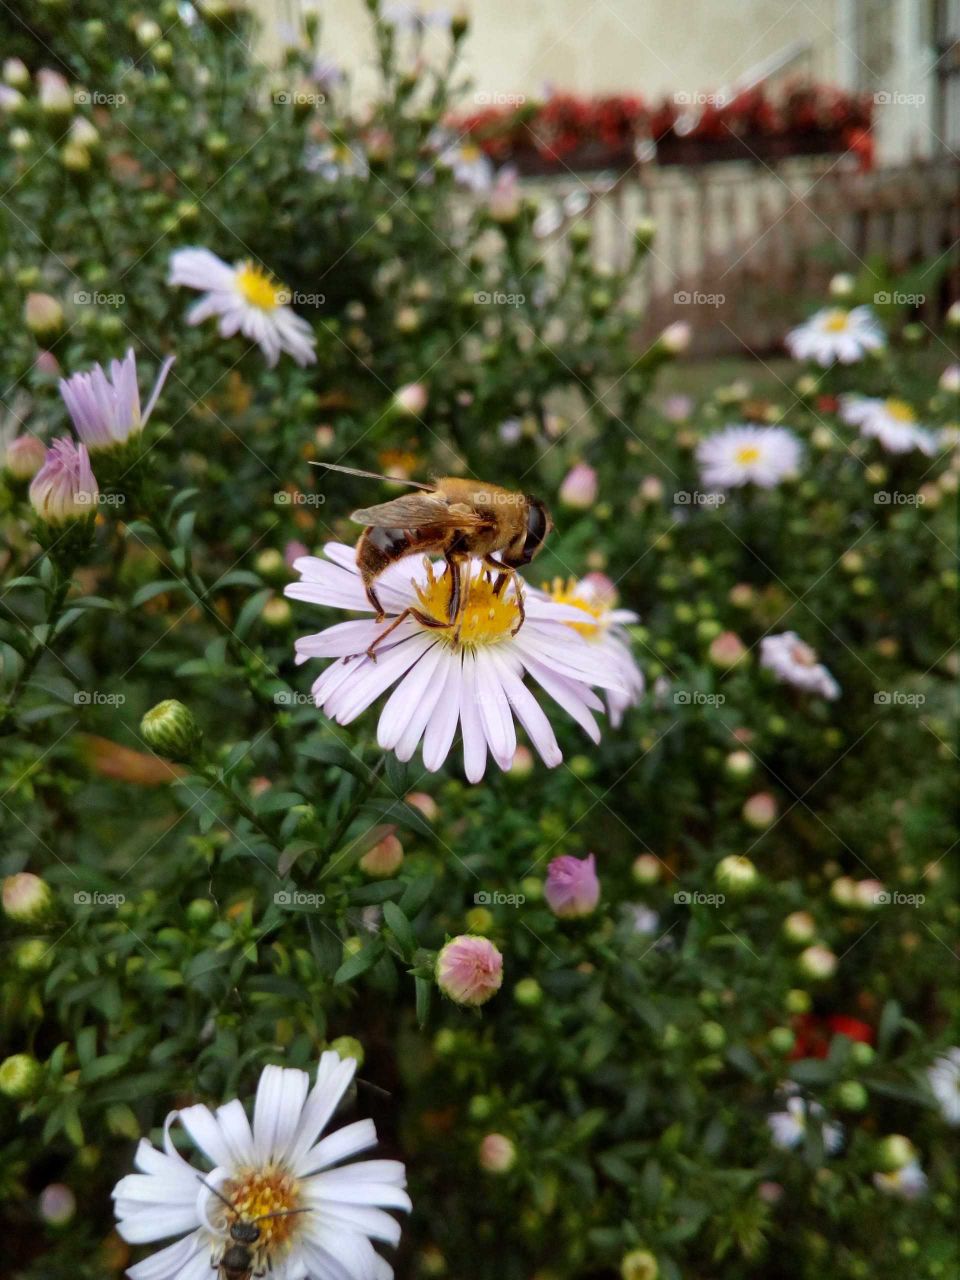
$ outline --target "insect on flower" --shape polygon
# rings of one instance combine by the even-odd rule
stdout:
[[[231,1242],[223,1252],[218,1262],[213,1259],[211,1266],[223,1280],[250,1280],[255,1275],[260,1278],[268,1273],[266,1267],[254,1273],[253,1267],[258,1261],[256,1256],[262,1233],[259,1223],[275,1219],[283,1218],[311,1211],[309,1206],[262,1213],[251,1219],[242,1217],[234,1203],[199,1175],[197,1179],[223,1203],[234,1217],[229,1226],[229,1237]]]
[[[403,611],[366,651],[374,659],[376,647],[410,615],[427,628],[460,628],[472,585],[468,561],[478,559],[496,575],[492,596],[499,598],[508,580],[513,577],[518,614],[515,635],[526,618],[516,569],[529,563],[541,548],[553,524],[542,500],[481,481],[443,476],[430,485],[408,480],[400,481],[422,491],[353,512],[350,519],[365,526],[357,545],[357,564],[366,594],[380,623],[387,616],[374,587],[377,580],[390,565],[410,555],[443,555],[450,583],[446,622],[412,605]],[[315,463],[327,469],[370,479],[388,479],[377,474],[327,463]]]

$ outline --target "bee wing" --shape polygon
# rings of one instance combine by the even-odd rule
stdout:
[[[435,491],[435,486],[407,479],[381,475],[377,473],[327,462],[311,461],[311,465],[357,477],[385,481],[395,484],[402,484],[430,492]]]
[[[440,498],[418,494],[411,494],[371,507],[352,512],[351,519],[361,525],[389,528],[411,529],[431,526],[440,527],[454,527],[465,530],[474,530],[484,523],[482,517],[465,508],[453,508]]]

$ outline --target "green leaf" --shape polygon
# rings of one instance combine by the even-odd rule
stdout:
[[[879,1021],[877,1037],[878,1050],[882,1054],[887,1053],[900,1026],[902,1018],[902,1007],[897,1000],[891,999],[885,1004]]]
[[[262,613],[267,600],[274,594],[272,588],[265,588],[250,597],[242,607],[232,628],[238,639],[243,639],[249,632]]]
[[[421,1030],[427,1026],[431,1008],[434,985],[432,981],[421,977],[416,977],[415,983],[416,1015],[418,1026]]]
[[[400,946],[405,960],[410,960],[417,948],[417,941],[409,921],[397,904],[389,900],[383,903],[384,919]]]
[[[414,919],[428,900],[435,884],[435,879],[433,875],[427,874],[412,881],[408,884],[398,904],[402,912],[410,919]]]
[[[376,818],[383,823],[392,823],[406,827],[433,840],[434,836],[433,830],[419,811],[402,801],[389,802],[370,800],[361,805],[360,813]]]
[[[181,588],[181,583],[172,579],[165,579],[146,584],[137,590],[131,598],[130,604],[132,608],[137,608],[163,593],[178,592]]]
[[[334,985],[340,985],[362,975],[375,965],[384,953],[384,943],[379,939],[375,939],[368,943],[356,954],[351,956],[341,964],[334,976]]]

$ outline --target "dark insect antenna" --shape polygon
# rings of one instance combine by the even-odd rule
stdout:
[[[199,1173],[197,1176],[199,1181],[233,1212],[237,1212],[235,1206],[216,1188],[207,1182]]]

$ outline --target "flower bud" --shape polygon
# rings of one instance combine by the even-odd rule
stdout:
[[[945,320],[947,327],[960,329],[960,299],[951,304],[946,313]]]
[[[503,974],[503,958],[496,946],[486,938],[469,935],[461,935],[446,943],[437,957],[435,972],[436,981],[441,992],[456,1003],[473,1007],[483,1005],[496,994],[502,984]]]
[[[73,95],[66,80],[60,73],[48,68],[42,68],[37,72],[38,100],[41,111],[50,116],[62,116],[71,114],[74,106]]]
[[[851,876],[840,876],[833,880],[830,887],[830,897],[838,905],[845,908],[854,908],[857,904],[856,898],[857,890],[856,883]]]
[[[728,776],[740,780],[748,777],[755,771],[755,760],[751,753],[745,750],[736,750],[728,754],[725,760],[725,770]]]
[[[784,935],[789,942],[801,945],[806,945],[811,943],[816,933],[816,924],[812,915],[806,911],[796,911],[787,916],[782,927]]]
[[[96,148],[100,142],[100,136],[96,128],[86,117],[78,116],[72,120],[70,128],[70,138],[72,142],[88,151]]]
[[[639,254],[644,254],[649,251],[654,241],[656,233],[656,222],[648,218],[640,218],[634,226],[634,243]]]
[[[40,1063],[31,1054],[21,1053],[6,1058],[0,1065],[0,1094],[14,1100],[25,1100],[36,1094],[42,1081],[43,1071]]]
[[[758,876],[754,863],[746,856],[738,855],[729,855],[721,860],[715,869],[714,878],[723,889],[734,895],[748,893],[756,884]]]
[[[407,804],[420,812],[427,821],[432,822],[436,821],[440,811],[438,804],[428,793],[420,792],[411,792],[405,798]]]
[[[585,510],[590,508],[596,500],[598,491],[598,479],[595,469],[584,463],[577,463],[567,474],[559,488],[559,497],[562,504],[570,509]]]
[[[418,417],[423,414],[428,404],[429,394],[426,387],[421,383],[412,383],[402,386],[395,394],[393,400],[393,407],[398,413],[409,416]]]
[[[359,866],[365,873],[373,878],[388,879],[395,875],[402,864],[404,857],[403,847],[396,835],[389,834],[367,851],[360,859]]]
[[[0,85],[0,114],[11,115],[20,110],[25,100],[22,94],[15,88],[5,85]]]
[[[638,1248],[630,1251],[621,1258],[620,1269],[622,1280],[657,1280],[659,1273],[658,1263],[653,1253],[646,1249]]]
[[[24,308],[24,322],[29,331],[36,336],[45,338],[55,336],[61,332],[64,322],[64,313],[60,301],[48,294],[37,292],[29,292],[26,298]]]
[[[767,1041],[772,1051],[779,1055],[784,1056],[793,1051],[796,1038],[793,1032],[789,1027],[780,1026],[772,1028],[768,1033]]]
[[[64,437],[53,441],[46,453],[44,463],[31,482],[29,494],[34,511],[43,522],[54,525],[95,515],[99,492],[84,444],[75,444],[70,438]]]
[[[2,74],[4,82],[16,89],[26,89],[30,83],[30,73],[24,62],[19,57],[11,57],[4,60]]]
[[[70,1187],[61,1183],[55,1183],[47,1186],[40,1195],[38,1205],[40,1217],[49,1225],[57,1227],[66,1225],[74,1217],[76,1210],[76,1198]]]
[[[829,282],[829,293],[832,298],[839,300],[849,298],[854,291],[855,283],[854,277],[848,273],[836,273]]]
[[[28,938],[19,943],[15,948],[13,954],[13,966],[22,973],[33,974],[43,973],[52,966],[55,956],[55,947],[42,938]]]
[[[530,976],[519,981],[515,986],[513,992],[514,1001],[522,1007],[530,1008],[538,1006],[542,1002],[543,996],[543,991],[538,981]]]
[[[683,354],[689,347],[692,334],[691,326],[685,322],[678,321],[667,326],[660,335],[657,341],[659,346],[669,355],[676,356]]]
[[[842,1082],[836,1089],[836,1100],[839,1107],[845,1110],[856,1112],[864,1110],[868,1102],[868,1094],[866,1089],[859,1081],[849,1080]]]
[[[467,911],[465,918],[465,922],[470,934],[487,935],[493,930],[495,922],[494,916],[486,906],[476,906]]]
[[[358,1070],[362,1067],[365,1059],[365,1051],[360,1041],[354,1037],[345,1035],[331,1041],[329,1047],[336,1052],[343,1059],[353,1059],[357,1064]]]
[[[521,744],[517,746],[508,772],[511,777],[522,780],[526,778],[533,772],[534,762],[532,754],[528,748]]]
[[[917,1151],[910,1139],[901,1134],[886,1135],[877,1145],[876,1152],[876,1167],[879,1171],[890,1173],[900,1170],[917,1158]]]
[[[744,804],[742,810],[743,819],[750,826],[757,830],[764,830],[775,822],[778,810],[775,798],[770,792],[761,792],[750,796]]]
[[[600,897],[600,883],[595,870],[595,856],[591,854],[582,860],[570,855],[566,855],[553,859],[548,866],[548,875],[544,890],[547,903],[553,913],[560,918],[581,918],[594,913]]]
[[[2,903],[4,912],[8,918],[17,923],[28,924],[36,924],[48,918],[52,912],[53,904],[53,894],[44,880],[30,872],[19,872],[6,877],[3,882],[2,895]]]
[[[731,669],[743,661],[747,654],[747,650],[737,634],[731,631],[725,631],[714,638],[709,647],[708,656],[711,663],[721,670]]]
[[[516,1147],[511,1139],[502,1134],[496,1133],[490,1133],[483,1138],[479,1146],[478,1157],[478,1163],[483,1170],[489,1173],[501,1174],[509,1172],[516,1162]]]
[[[32,479],[43,464],[46,454],[46,447],[36,436],[25,434],[14,439],[7,447],[4,459],[4,468],[8,475],[17,481],[26,481]]]
[[[659,881],[662,869],[660,860],[652,854],[644,853],[636,857],[632,865],[631,872],[635,882],[643,886],[649,886]]]
[[[836,970],[838,962],[836,955],[827,947],[822,944],[814,944],[803,951],[798,958],[798,966],[801,972],[808,978],[812,980],[826,980],[833,976]]]
[[[86,172],[90,167],[90,155],[86,148],[72,140],[68,140],[60,150],[60,162],[68,172],[77,173]]]
[[[191,710],[180,701],[173,699],[168,699],[159,703],[144,715],[140,727],[142,737],[150,749],[174,760],[187,761],[196,753],[202,738],[201,730]]]

